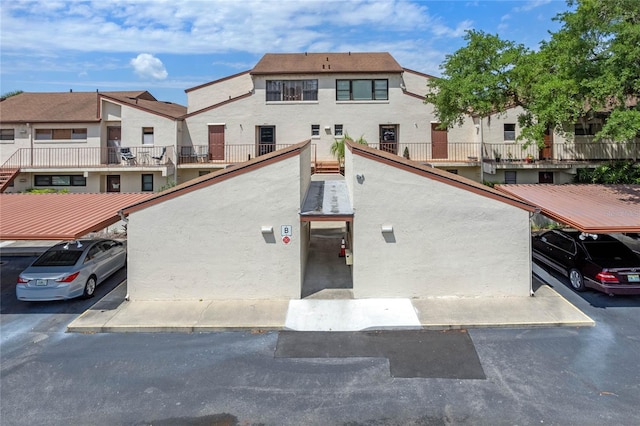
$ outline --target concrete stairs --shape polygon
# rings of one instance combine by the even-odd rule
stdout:
[[[0,193],[4,191],[11,183],[15,179],[19,172],[19,169],[14,168],[10,169],[8,168],[0,169]]]

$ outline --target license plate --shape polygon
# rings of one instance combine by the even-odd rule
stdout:
[[[631,275],[628,275],[627,278],[629,282],[640,282],[640,274],[635,274]]]
[[[46,286],[47,284],[47,280],[45,279],[37,279],[36,282],[36,286]]]

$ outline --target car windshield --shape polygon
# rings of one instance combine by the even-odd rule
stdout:
[[[82,250],[67,250],[61,249],[59,250],[50,250],[44,253],[41,257],[36,260],[32,266],[72,266],[76,264],[83,252]]]
[[[588,242],[584,242],[584,246],[588,253],[592,259],[611,259],[629,261],[637,261],[637,259],[633,252],[621,243],[613,241],[592,241]]]

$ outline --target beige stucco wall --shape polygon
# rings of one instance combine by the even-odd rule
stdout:
[[[335,140],[334,129],[335,124],[342,124],[345,132],[355,138],[362,136],[370,143],[377,143],[379,139],[379,126],[386,124],[399,124],[398,139],[401,149],[403,143],[423,143],[431,141],[431,124],[435,119],[432,106],[424,104],[422,99],[404,94],[401,86],[402,80],[400,74],[384,74],[358,75],[357,78],[389,79],[389,101],[336,101],[335,80],[356,78],[352,74],[332,74],[316,76],[307,75],[255,76],[255,92],[251,96],[187,118],[182,141],[183,145],[208,145],[208,123],[225,124],[225,144],[256,144],[257,126],[276,126],[276,144],[294,144],[311,137],[311,126],[317,123],[320,127],[320,135],[311,139],[317,148],[317,160],[331,160],[330,147]],[[308,79],[318,77],[318,101],[294,102],[266,102],[266,80],[285,80]],[[463,127],[456,127],[450,130],[450,141],[472,142],[474,128],[472,121],[468,120]],[[201,90],[215,90],[213,84]],[[423,78],[425,86],[427,80]]]
[[[245,73],[216,81],[197,89],[187,91],[187,95],[188,113],[190,113],[247,93],[253,90],[253,82],[249,73]]]
[[[352,190],[352,201],[355,210],[353,252],[353,291],[356,298],[384,297],[481,296],[529,296],[531,276],[529,213],[516,207],[368,159],[347,152],[347,161],[354,169],[344,177]],[[382,225],[392,225],[393,233],[385,237],[381,231]],[[358,183],[355,174],[364,175],[363,183]]]
[[[26,125],[19,124],[13,125],[2,125],[3,129],[14,129],[14,141],[2,141],[0,144],[0,158],[1,164],[5,163],[15,152],[22,148],[81,148],[100,147],[100,123],[49,123]],[[70,139],[60,140],[35,140],[36,129],[72,129],[75,128],[87,128],[87,138],[74,140]],[[34,154],[33,160],[34,164],[42,164],[47,166],[56,165],[65,165],[66,161],[61,151],[54,154],[41,150]],[[96,154],[90,150],[83,152],[77,153],[75,158],[80,159],[79,155],[85,155],[88,161]],[[25,153],[22,159],[29,162],[30,160],[30,153]]]
[[[548,172],[553,173],[554,179],[554,184],[561,184],[572,183],[576,172],[576,168],[559,170],[557,169],[552,169],[541,167],[542,168],[528,169],[523,169],[511,170],[516,172],[516,184],[535,184],[539,183],[539,172]],[[505,170],[496,170],[496,174],[484,174],[484,180],[489,182],[500,183],[505,183]]]
[[[300,159],[295,156],[177,197],[133,213],[129,216],[128,235],[128,287],[131,300],[272,299],[301,297],[301,231],[298,213],[300,202]],[[289,245],[282,244],[281,225],[292,226],[293,237]],[[260,229],[264,226],[273,227],[273,234],[263,235]]]
[[[125,105],[122,105],[120,114],[121,124],[121,145],[125,147],[137,147],[143,145],[143,127],[153,127],[153,136],[154,144],[145,146],[153,147],[175,146],[178,136],[178,125],[176,120],[168,118]],[[105,147],[107,135],[106,125],[113,125],[114,121],[109,121],[105,126],[104,133]],[[105,101],[104,104],[110,104]],[[111,115],[110,118],[115,118]]]

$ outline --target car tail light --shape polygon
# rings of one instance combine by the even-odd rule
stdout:
[[[18,276],[17,283],[27,283],[30,281],[26,279],[21,276]]]
[[[78,276],[80,272],[76,272],[76,273],[69,275],[63,278],[58,279],[55,281],[60,282],[70,282],[74,280]]]
[[[619,283],[619,281],[617,277],[613,274],[607,271],[608,270],[603,270],[603,271],[597,274],[596,277],[599,280],[603,283]]]

